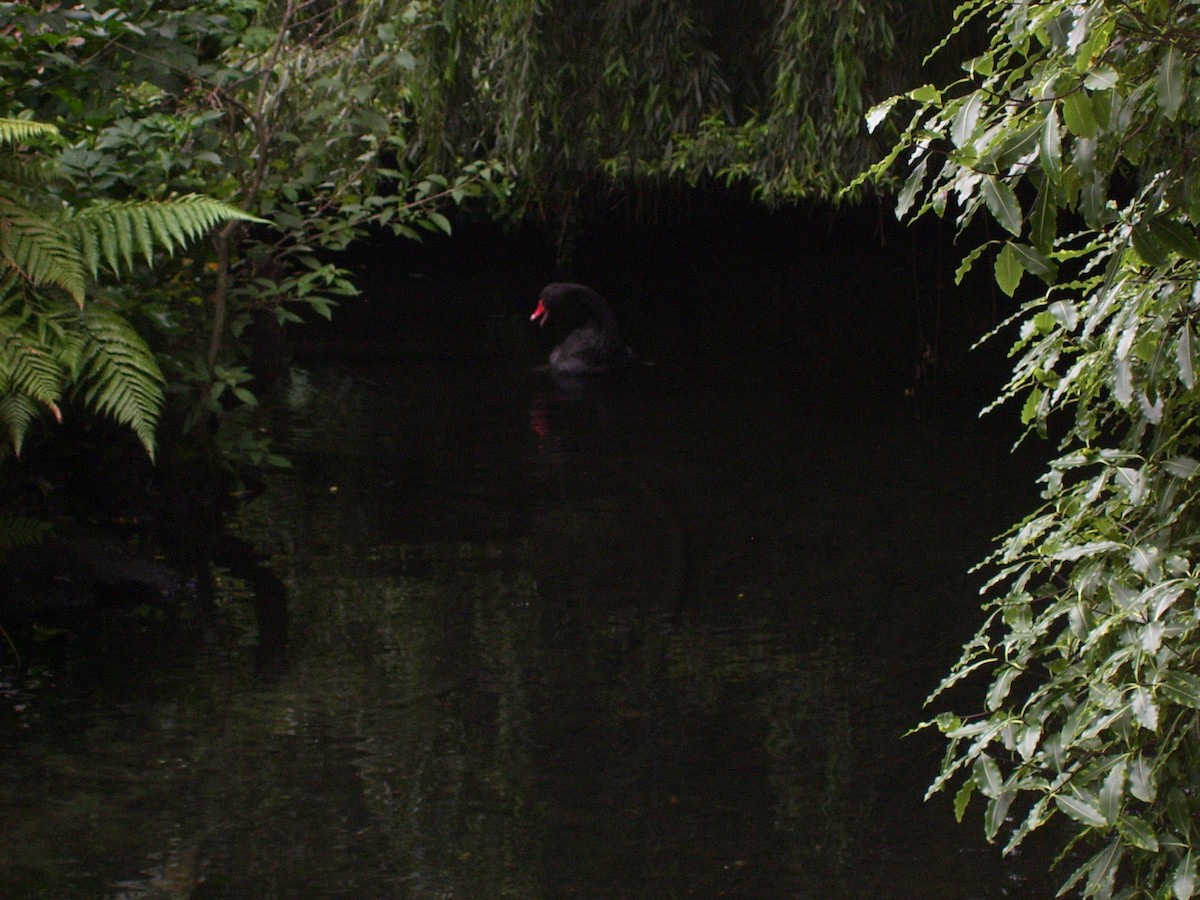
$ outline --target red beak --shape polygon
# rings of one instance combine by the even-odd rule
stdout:
[[[539,298],[538,304],[535,310],[530,317],[530,321],[536,321],[540,318],[539,326],[544,326],[549,316],[549,311],[546,307],[543,300]]]

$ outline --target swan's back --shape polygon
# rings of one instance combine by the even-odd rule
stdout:
[[[549,360],[552,371],[559,375],[574,376],[587,376],[608,374],[626,366],[632,359],[632,351],[615,335],[606,335],[593,321],[572,332],[551,352]]]

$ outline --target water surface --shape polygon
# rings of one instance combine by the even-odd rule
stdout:
[[[230,531],[258,554],[257,566],[214,567],[213,605],[169,616],[121,617],[45,644],[22,671],[6,670],[0,720],[5,828],[0,831],[0,894],[6,897],[766,897],[1000,898],[1052,895],[1038,863],[1002,858],[981,839],[977,812],[957,827],[946,800],[921,801],[942,749],[934,736],[903,737],[923,715],[920,704],[978,621],[976,582],[965,572],[1030,495],[1006,448],[968,416],[920,416],[899,392],[818,389],[794,373],[720,364],[643,366],[600,385],[562,384],[508,360],[409,359],[297,364],[268,420],[280,450],[295,462],[237,514]]]

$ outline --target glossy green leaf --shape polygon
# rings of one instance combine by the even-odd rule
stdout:
[[[866,125],[869,133],[873,133],[876,129],[888,116],[900,98],[894,96],[872,107],[865,116]]]
[[[252,392],[246,388],[238,386],[232,386],[231,391],[240,402],[250,407],[257,407],[259,403],[257,396]]]
[[[1128,358],[1118,358],[1114,364],[1113,395],[1117,402],[1123,406],[1128,406],[1132,402],[1133,389],[1132,366]]]
[[[955,816],[962,819],[976,790],[989,797],[981,817],[989,840],[1007,827],[1012,809],[1034,810],[1011,832],[1010,847],[1054,817],[1061,826],[1046,838],[1095,853],[1073,874],[1074,891],[1094,898],[1192,896],[1197,875],[1189,844],[1198,832],[1194,761],[1200,757],[1200,690],[1197,553],[1200,530],[1200,416],[1192,320],[1200,306],[1200,179],[1194,151],[1200,108],[1199,6],[1157,0],[1131,4],[997,1],[960,6],[956,29],[972,24],[988,44],[938,98],[930,87],[894,160],[908,159],[898,206],[911,217],[931,211],[954,218],[967,247],[956,281],[992,246],[996,293],[1029,299],[1011,318],[1012,373],[1000,399],[1016,403],[1028,432],[1053,433],[1049,454],[1060,453],[1041,479],[1043,506],[997,540],[985,593],[986,620],[944,682],[940,700],[960,702],[936,790],[969,773],[955,797]],[[973,692],[957,689],[988,676]],[[921,203],[924,187],[940,200]]]
[[[1136,816],[1122,814],[1117,823],[1120,835],[1133,847],[1153,853],[1157,853],[1160,848],[1159,840],[1152,827],[1144,820]]]
[[[1100,228],[1108,218],[1106,184],[1098,172],[1094,172],[1084,180],[1079,189],[1079,209],[1083,213],[1086,224],[1092,228]]]
[[[1153,770],[1149,762],[1139,753],[1134,759],[1129,768],[1129,783],[1130,793],[1138,799],[1148,803],[1153,802],[1157,793],[1156,781]]]
[[[1200,676],[1188,672],[1172,671],[1165,675],[1159,685],[1159,693],[1169,701],[1189,708],[1200,709]]]
[[[1047,312],[1068,332],[1075,330],[1079,321],[1078,308],[1075,304],[1067,300],[1056,300],[1047,307]]]
[[[988,176],[983,179],[981,190],[984,201],[989,211],[999,224],[1015,236],[1021,233],[1022,218],[1020,204],[1014,191],[1006,182],[993,176]]]
[[[1020,258],[1010,242],[1006,242],[997,255],[994,267],[995,278],[998,285],[1004,293],[1011,297],[1015,292],[1021,281],[1024,271]]]
[[[1022,269],[1050,284],[1054,281],[1057,274],[1057,268],[1048,257],[1029,245],[1013,242],[1008,243]]]
[[[1062,175],[1062,143],[1060,122],[1056,105],[1050,103],[1047,115],[1041,130],[1039,144],[1039,159],[1043,171],[1048,179],[1055,184],[1060,182]]]
[[[1120,73],[1110,65],[1101,65],[1090,69],[1085,73],[1084,86],[1091,91],[1106,91],[1116,87],[1120,80]]]
[[[1132,239],[1134,248],[1138,255],[1146,265],[1154,267],[1162,267],[1167,261],[1167,249],[1163,246],[1158,237],[1150,228],[1148,224],[1140,223],[1132,228]]]
[[[1078,73],[1085,74],[1096,68],[1096,60],[1102,56],[1110,45],[1114,29],[1114,21],[1110,19],[1104,19],[1098,22],[1084,22],[1091,28],[1086,33],[1086,37],[1080,46],[1075,61],[1075,68]]]
[[[1015,791],[1009,790],[1000,793],[989,801],[985,813],[984,829],[987,840],[992,841],[1003,826],[1015,795]]]
[[[995,710],[1001,705],[1010,692],[1012,683],[1020,673],[1017,669],[1009,667],[1005,669],[994,679],[987,696],[986,705],[989,710]]]
[[[1046,183],[1037,194],[1030,216],[1030,239],[1035,247],[1045,255],[1052,251],[1057,233],[1058,206],[1054,194],[1054,188]]]
[[[1184,386],[1190,390],[1195,387],[1194,356],[1191,335],[1191,324],[1189,319],[1182,328],[1176,346],[1176,358],[1180,379]]]
[[[1016,748],[1022,759],[1028,761],[1036,751],[1042,735],[1042,727],[1036,723],[1025,727],[1022,731],[1018,739]]]
[[[941,97],[941,92],[937,87],[931,84],[925,84],[908,92],[905,96],[912,100],[921,103],[936,103],[940,101]]]
[[[1200,241],[1191,227],[1177,220],[1164,217],[1159,217],[1152,220],[1149,224],[1149,230],[1160,246],[1164,247],[1187,259],[1200,260]]]
[[[1068,131],[1080,137],[1089,138],[1095,137],[1098,129],[1098,123],[1090,96],[1083,89],[1078,89],[1066,95],[1062,100],[1064,122]]]
[[[995,60],[991,53],[986,53],[969,60],[964,65],[964,70],[969,72],[974,75],[981,76],[991,75],[995,70]]]
[[[1164,461],[1163,468],[1166,472],[1174,477],[1186,480],[1192,478],[1200,467],[1200,461],[1188,456],[1177,456]]]
[[[955,796],[954,803],[954,814],[957,822],[961,822],[965,813],[965,811],[976,788],[976,783],[974,779],[966,779],[960,787]]]
[[[1120,813],[1125,784],[1126,772],[1126,765],[1124,761],[1119,761],[1112,769],[1104,781],[1099,795],[1101,815],[1106,823],[1111,825],[1115,824]]]
[[[1100,810],[1097,800],[1091,796],[1085,796],[1078,792],[1066,794],[1057,794],[1054,798],[1056,804],[1061,811],[1074,820],[1088,826],[1099,828],[1106,826],[1107,822]]]
[[[923,159],[912,171],[898,195],[895,216],[902,220],[911,209],[917,195],[924,183],[929,159]]]
[[[1028,395],[1022,408],[1020,419],[1022,424],[1027,425],[1034,421],[1038,416],[1045,393],[1039,388],[1034,388]]]
[[[973,769],[974,781],[982,793],[989,798],[994,798],[1000,795],[1003,787],[1003,778],[998,765],[994,759],[985,753],[977,757]]]
[[[975,261],[987,250],[989,244],[979,244],[966,255],[956,270],[954,280],[955,284],[961,284],[963,279],[969,272],[973,266]]]
[[[1141,638],[1140,643],[1143,650],[1150,654],[1156,654],[1161,646],[1165,628],[1162,622],[1156,621],[1152,621],[1147,623],[1141,627]]]
[[[1195,894],[1197,875],[1197,861],[1195,853],[1189,848],[1185,853],[1172,874],[1172,890],[1177,900],[1188,900]]]
[[[981,92],[975,92],[968,96],[966,101],[961,104],[955,116],[950,129],[950,137],[956,147],[963,148],[969,143],[974,133],[983,105],[983,96]]]
[[[1106,898],[1111,897],[1118,869],[1124,853],[1124,848],[1119,840],[1113,840],[1090,859],[1085,895],[1089,897]]]
[[[1054,551],[1050,558],[1061,561],[1071,561],[1092,557],[1124,549],[1120,543],[1113,541],[1094,541]],[[1078,713],[1080,717],[1084,713]]]
[[[1184,835],[1190,833],[1194,826],[1192,818],[1193,812],[1190,800],[1184,790],[1179,785],[1170,789],[1167,799],[1167,812],[1171,825],[1179,834]]]
[[[935,717],[931,724],[935,724],[943,734],[952,734],[962,727],[963,723],[961,718],[951,713],[942,713]]]
[[[1176,44],[1168,44],[1159,66],[1156,81],[1156,89],[1158,102],[1165,116],[1171,120],[1175,119],[1186,96],[1187,67],[1188,62],[1183,51]]]

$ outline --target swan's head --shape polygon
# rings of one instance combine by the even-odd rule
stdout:
[[[538,322],[541,326],[545,325],[553,313],[582,309],[587,315],[595,317],[603,314],[607,307],[603,299],[590,288],[577,283],[555,282],[545,286],[539,294],[537,307],[531,315],[529,320]]]
[[[539,321],[539,326],[544,326],[548,320],[550,315],[550,311],[546,304],[545,297],[539,297],[537,307],[531,315],[530,321]]]

